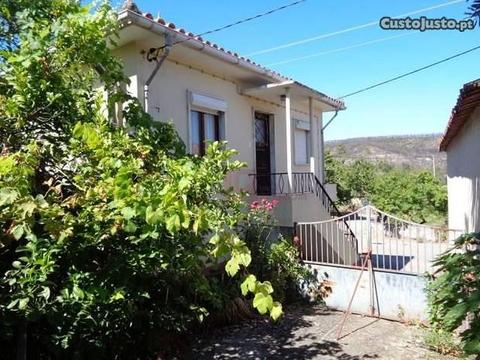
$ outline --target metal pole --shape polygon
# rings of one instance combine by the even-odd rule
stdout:
[[[372,260],[370,255],[368,258],[368,263],[369,283],[369,288],[370,298],[369,307],[370,315],[373,316],[375,312],[374,295],[374,278]],[[367,221],[367,229],[368,253],[372,255],[372,227],[371,223],[372,219],[372,209],[370,205],[368,206]]]
[[[336,338],[337,342],[340,338],[340,336],[346,321],[351,312],[352,304],[359,285],[364,271],[366,266],[369,261],[371,255],[370,251],[365,254],[365,258],[363,262],[361,267],[359,276],[356,283],[355,287],[349,302],[347,309],[340,325],[337,331]]]
[[[432,158],[433,175],[434,179],[436,176],[436,166],[435,159],[435,155],[433,155]]]

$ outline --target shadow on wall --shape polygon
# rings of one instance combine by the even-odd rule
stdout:
[[[386,270],[393,270],[397,271],[401,270],[406,267],[406,266],[414,257],[412,256],[394,255],[372,254],[372,263],[374,268],[378,268]]]

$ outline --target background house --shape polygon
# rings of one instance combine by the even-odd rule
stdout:
[[[191,154],[202,155],[205,151],[205,140],[227,140],[230,147],[239,151],[237,159],[249,164],[246,169],[230,175],[227,185],[247,191],[255,197],[280,198],[280,204],[276,214],[281,226],[292,227],[295,221],[312,221],[330,218],[332,203],[324,187],[322,119],[325,112],[337,111],[345,109],[344,103],[307,86],[279,74],[176,26],[160,18],[156,19],[150,14],[142,14],[132,1],[128,1],[118,16],[121,28],[115,54],[122,59],[126,73],[131,82],[126,90],[142,102],[147,112],[159,121],[172,121]]]
[[[480,79],[465,84],[460,93],[457,103],[452,112],[450,120],[440,145],[440,151],[447,151],[448,199],[449,228],[462,230],[466,232],[480,232]]]

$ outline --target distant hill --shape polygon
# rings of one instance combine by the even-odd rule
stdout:
[[[436,174],[441,177],[445,177],[446,173],[446,153],[439,152],[438,148],[442,134],[429,134],[424,135],[386,136],[376,137],[354,138],[342,140],[327,141],[325,145],[326,150],[330,151],[336,158],[344,160],[348,162],[360,159],[370,160],[376,162],[383,161],[398,167],[410,167],[420,169],[424,169],[433,171],[433,159],[435,159]]]

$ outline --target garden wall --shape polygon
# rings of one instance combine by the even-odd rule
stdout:
[[[426,279],[420,276],[390,272],[374,271],[374,284],[375,306],[382,318],[401,321],[416,320],[425,321],[427,318],[427,305],[425,289],[426,283]],[[360,273],[359,269],[321,265],[315,264],[308,264],[320,278],[325,272],[333,283],[333,293],[326,299],[326,303],[330,308],[345,311],[347,308]],[[352,312],[369,315],[370,295],[370,283],[368,271],[364,271],[363,275],[352,304]]]

